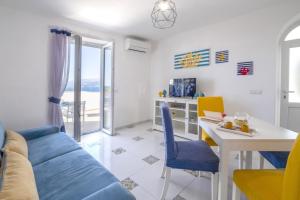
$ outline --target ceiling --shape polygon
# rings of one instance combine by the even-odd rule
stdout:
[[[153,28],[150,16],[155,0],[1,0],[0,5],[23,10],[52,17],[61,17],[76,21],[90,24],[106,30],[122,34],[140,37],[151,40],[158,40],[172,34],[189,29],[195,28],[222,21],[260,9],[280,3],[282,0],[172,0],[176,3],[178,16],[175,26],[173,28],[162,30]],[[284,0],[286,2],[291,0]]]

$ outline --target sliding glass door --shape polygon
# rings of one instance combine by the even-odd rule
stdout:
[[[83,38],[77,35],[70,39],[69,48],[70,49],[69,62],[70,70],[68,83],[61,103],[66,130],[69,135],[79,141],[80,141],[82,135],[102,130],[107,133],[113,135],[113,57],[113,49],[110,43],[88,38]]]
[[[113,77],[113,49],[112,44],[109,44],[103,47],[103,57],[102,55],[103,61],[103,66],[102,70],[103,84],[102,92],[103,96],[102,98],[103,100],[102,104],[103,110],[103,121],[102,125],[103,131],[111,135],[115,134],[114,133],[113,126],[113,109],[114,105],[113,84],[114,75]]]
[[[97,131],[99,131],[101,127],[100,124],[100,96],[101,68],[101,57],[102,45],[86,42],[83,37],[82,52],[81,77],[81,100],[80,104],[81,110],[81,134],[85,134]]]

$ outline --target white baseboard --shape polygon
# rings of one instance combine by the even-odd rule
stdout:
[[[126,128],[128,128],[139,125],[144,123],[151,122],[152,122],[152,119],[148,119],[146,120],[145,120],[129,124],[121,126],[115,128],[116,131]]]

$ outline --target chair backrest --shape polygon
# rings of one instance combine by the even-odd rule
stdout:
[[[284,175],[283,185],[282,200],[299,200],[300,198],[300,136],[298,136],[290,153],[288,159],[287,164]]]
[[[172,122],[171,116],[169,110],[168,104],[166,103],[162,103],[160,107],[161,111],[162,121],[164,134],[166,151],[165,153],[166,157],[166,160],[170,160],[175,158],[177,154],[176,149],[174,138]]]
[[[198,99],[198,103],[197,110],[198,116],[203,116],[205,115],[203,111],[207,110],[205,111],[219,112],[223,113],[224,111],[224,107],[223,98],[219,96],[215,96],[210,97],[199,97]]]

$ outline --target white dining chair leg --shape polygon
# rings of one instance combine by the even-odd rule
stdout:
[[[163,190],[161,196],[161,198],[159,199],[163,200],[165,199],[169,185],[171,173],[171,168],[167,167],[164,168],[166,168],[166,172],[165,176],[166,175],[164,183]]]
[[[245,169],[252,169],[252,166],[253,162],[252,164],[253,158],[252,151],[245,151],[245,155],[246,153],[245,158]]]
[[[166,166],[164,164],[161,176],[161,178],[165,178],[166,168]]]
[[[240,192],[240,191],[237,187],[235,183],[233,183],[232,199],[233,200],[240,200],[240,195],[241,197]]]
[[[263,156],[260,156],[259,168],[262,169],[264,168],[264,160]]]
[[[211,199],[213,200],[217,200],[218,198],[218,187],[219,177],[219,173],[214,173],[213,175],[212,173],[211,180]]]
[[[241,151],[239,153],[239,169],[243,169],[244,168],[244,164],[245,158],[244,157],[244,153],[245,152]]]

